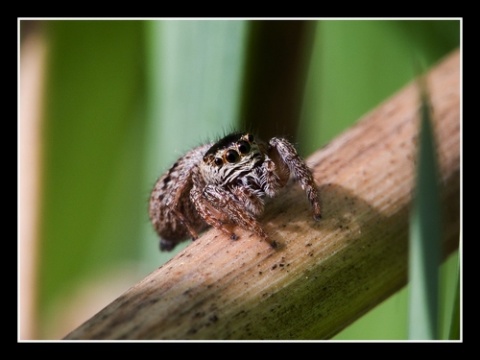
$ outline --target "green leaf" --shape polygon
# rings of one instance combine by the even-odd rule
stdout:
[[[435,147],[434,135],[426,87],[424,83],[419,82],[422,95],[421,104],[421,128],[420,132],[416,191],[411,214],[409,261],[410,304],[409,309],[409,338],[417,340],[429,340],[438,339],[439,333],[439,271],[441,248],[441,231],[440,204],[438,168]]]
[[[460,340],[460,273],[458,270],[457,275],[457,280],[455,288],[455,294],[451,318],[449,337],[450,340]]]
[[[142,198],[131,195],[139,190],[138,175],[142,169],[137,159],[144,157],[143,148],[137,145],[142,142],[144,122],[137,116],[143,82],[141,67],[143,49],[141,22],[101,21],[50,21],[45,23],[48,45],[48,62],[46,72],[46,94],[45,117],[43,129],[43,186],[40,235],[41,243],[39,279],[41,313],[59,297],[71,291],[75,284],[88,276],[122,261],[133,260],[138,256],[138,247],[134,242],[142,216]]]

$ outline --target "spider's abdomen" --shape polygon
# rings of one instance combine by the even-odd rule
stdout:
[[[197,233],[204,229],[208,226],[196,210],[190,199],[190,191],[193,185],[192,180],[192,176],[193,168],[197,166],[202,159],[203,155],[211,145],[207,144],[198,147],[190,151],[182,157],[177,160],[167,172],[158,179],[151,193],[149,204],[149,216],[156,232],[162,238],[161,243],[162,249],[168,250],[172,248],[178,243]]]

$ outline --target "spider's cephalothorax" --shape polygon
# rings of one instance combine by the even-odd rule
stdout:
[[[219,229],[226,233],[233,239],[237,239],[234,228],[239,226],[250,230],[275,247],[276,243],[270,239],[258,222],[257,217],[263,213],[265,197],[274,197],[287,182],[291,173],[306,192],[316,220],[320,219],[321,213],[317,190],[311,172],[303,161],[297,154],[293,145],[284,138],[272,138],[268,144],[256,139],[249,133],[233,133],[212,144],[203,145],[195,148],[179,159],[157,182],[151,194],[149,211],[151,220],[157,232],[161,238],[160,245],[161,250],[171,250],[180,242],[190,237],[194,240],[198,237],[198,233],[210,225]]]

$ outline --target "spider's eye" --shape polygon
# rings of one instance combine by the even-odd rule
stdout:
[[[228,150],[225,156],[225,158],[229,163],[233,163],[237,162],[239,158],[239,154],[236,151],[232,150]]]
[[[215,159],[214,161],[217,166],[221,166],[223,164],[223,160],[220,158],[215,158]]]
[[[244,141],[240,141],[238,147],[238,151],[239,149],[240,153],[245,154],[249,152],[250,150],[250,144],[248,142]]]
[[[254,140],[254,136],[252,134],[248,134],[248,140],[249,142],[253,142]]]

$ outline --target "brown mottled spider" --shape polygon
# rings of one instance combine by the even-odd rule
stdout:
[[[175,162],[168,172],[158,179],[151,194],[149,208],[150,218],[156,231],[161,238],[159,247],[163,251],[170,251],[180,242],[190,237],[194,240],[198,238],[198,233],[210,225],[220,229],[235,240],[237,236],[234,232],[234,227],[238,226],[250,230],[266,241],[273,247],[277,246],[276,242],[271,240],[256,219],[264,211],[264,198],[273,197],[286,185],[291,173],[306,193],[313,210],[314,218],[318,221],[322,215],[317,191],[312,174],[302,159],[298,155],[293,145],[285,139],[273,137],[268,144],[255,138],[250,133],[233,133],[221,139],[217,142],[196,147]]]

